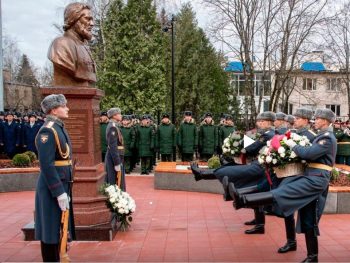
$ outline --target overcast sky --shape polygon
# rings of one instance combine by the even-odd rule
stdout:
[[[48,61],[46,57],[47,51],[50,43],[59,33],[53,24],[63,24],[63,11],[65,6],[72,1],[66,0],[2,0],[2,19],[3,35],[7,35],[16,41],[21,52],[26,54],[36,66],[41,67]],[[172,2],[170,9],[171,12],[176,12],[177,8],[181,6],[181,3],[190,1],[195,9],[200,26],[205,28],[209,22],[208,21],[208,13],[200,3],[200,0],[172,0],[167,2]]]

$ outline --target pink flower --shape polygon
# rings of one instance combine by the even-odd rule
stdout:
[[[283,139],[284,135],[275,135],[271,140],[271,146],[273,149],[277,151],[279,147],[280,148],[281,146],[280,141]]]

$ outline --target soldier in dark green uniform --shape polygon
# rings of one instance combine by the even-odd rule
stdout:
[[[106,111],[102,111],[100,117],[100,126],[101,142],[101,146],[102,162],[104,162],[107,149],[106,134],[106,129],[108,124],[108,120],[107,113]]]
[[[214,121],[211,113],[205,113],[205,118],[202,124],[199,129],[199,141],[198,145],[202,161],[206,161],[214,155],[212,154],[216,154],[218,138],[217,132],[217,128],[214,124]]]
[[[193,155],[197,149],[198,145],[197,132],[197,127],[196,127],[194,119],[192,117],[192,112],[190,111],[185,111],[184,114],[184,119],[180,126],[178,133],[178,145],[182,160],[184,162],[193,160]]]
[[[217,150],[217,152],[220,156],[222,153],[222,147],[221,147],[222,145],[220,136],[221,132],[221,128],[225,125],[226,115],[227,114],[221,113],[220,117],[220,121],[217,127],[218,139],[218,141],[217,146],[218,144]]]
[[[132,155],[132,151],[135,147],[136,139],[136,133],[132,126],[131,121],[131,116],[125,115],[124,115],[122,119],[121,134],[122,132],[124,143],[124,161],[125,173],[128,174],[132,171],[131,162]]]
[[[175,127],[171,122],[169,118],[169,114],[166,113],[162,115],[162,120],[157,131],[157,150],[158,148],[160,155],[161,153],[161,161],[164,162],[171,162],[172,160],[172,156],[174,149],[176,146],[176,131]]]
[[[40,167],[40,173],[36,187],[35,204],[35,239],[41,241],[41,248],[42,258],[44,262],[60,262],[59,248],[62,211],[69,209],[69,232],[72,239],[75,239],[74,225],[73,220],[73,209],[71,199],[72,167],[72,148],[68,133],[64,127],[63,119],[68,118],[68,111],[66,98],[61,94],[53,94],[44,98],[41,104],[43,111],[48,115],[46,121],[39,131],[36,138],[36,142]]]
[[[135,136],[136,136],[134,148],[131,149],[132,153],[131,164],[131,169],[133,170],[140,161],[139,160],[138,145],[138,129],[140,125],[140,121],[138,117],[137,116],[133,114],[131,123],[133,130],[134,128]]]
[[[150,126],[152,129],[154,142],[153,143],[154,146],[158,145],[157,144],[156,140],[157,138],[156,133],[157,135],[157,125],[154,121],[154,120],[151,115],[148,115],[149,123],[150,121]],[[150,164],[148,170],[151,171],[153,170],[153,166],[157,165],[156,164],[156,156],[157,154],[155,146],[152,150],[153,155],[152,156]]]
[[[228,114],[227,114],[225,118],[225,122],[224,124],[219,131],[219,147],[222,148],[223,143],[224,139],[228,137],[229,135],[235,131],[233,119],[233,116]]]
[[[339,129],[338,125],[335,125],[334,133],[337,140],[337,148],[336,163],[350,165],[350,121],[348,121],[344,124],[346,125],[344,130],[339,130]]]
[[[147,115],[143,115],[142,118],[140,126],[138,128],[138,139],[137,137],[138,149],[139,155],[141,159],[141,174],[149,174],[150,170],[149,170],[151,159],[153,155],[154,145],[154,134],[153,129],[150,125],[149,119]]]

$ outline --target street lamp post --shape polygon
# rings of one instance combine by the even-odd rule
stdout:
[[[175,113],[175,20],[176,22],[175,17],[176,16],[172,15],[170,22],[171,23],[162,28],[164,32],[169,32],[167,31],[171,30],[171,83],[172,81],[171,90],[171,101],[172,113],[171,115],[172,119],[172,123],[175,125],[176,118]],[[176,149],[174,149],[173,154],[173,161],[176,161]]]

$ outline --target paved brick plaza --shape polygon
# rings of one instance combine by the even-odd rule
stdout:
[[[266,235],[246,235],[242,232],[249,227],[244,226],[243,222],[252,218],[252,212],[246,209],[237,211],[233,210],[231,202],[223,202],[220,195],[212,194],[158,190],[153,190],[153,177],[132,176],[127,178],[127,190],[136,199],[137,208],[132,226],[128,232],[118,233],[113,242],[74,242],[69,253],[72,261],[98,261],[102,262],[115,261],[171,261],[175,262],[192,261],[289,261],[300,262],[306,256],[304,239],[302,235],[297,235],[299,247],[297,251],[284,254],[276,253],[277,248],[285,243],[284,225],[283,220],[275,217],[267,216]],[[0,261],[41,261],[39,242],[23,242],[21,227],[33,219],[34,192],[20,192],[0,194]],[[324,215],[321,221],[321,235],[319,239],[320,246],[319,260],[330,262],[350,262],[350,215]]]

